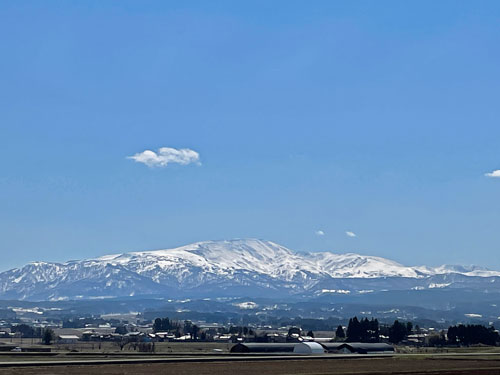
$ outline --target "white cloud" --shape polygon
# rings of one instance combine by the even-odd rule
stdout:
[[[193,150],[185,148],[183,149],[178,149],[167,147],[162,147],[156,152],[149,150],[144,151],[128,157],[127,158],[146,165],[150,167],[165,167],[169,164],[175,163],[182,165],[187,165],[192,163],[201,164],[199,160],[199,153]]]
[[[500,178],[500,170],[494,170],[493,172],[487,173],[486,172],[485,176],[493,178]]]
[[[349,237],[353,238],[357,236],[354,232],[350,231],[346,231],[345,234]]]
[[[325,235],[324,231],[320,230],[317,230],[316,232],[315,230],[315,234],[319,236],[323,236]]]

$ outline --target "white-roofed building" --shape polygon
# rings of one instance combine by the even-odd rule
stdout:
[[[294,346],[293,353],[300,354],[324,354],[325,350],[321,344],[314,342],[301,342],[303,343],[299,343]]]
[[[80,338],[76,335],[59,335],[58,338],[58,343],[63,344],[72,344],[76,343],[79,339]]]

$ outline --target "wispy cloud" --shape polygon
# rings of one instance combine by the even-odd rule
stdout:
[[[200,161],[199,153],[188,148],[178,149],[167,147],[161,147],[156,152],[149,150],[144,151],[128,157],[127,158],[146,165],[150,167],[165,167],[169,164],[175,164],[186,165],[194,163],[201,164]]]
[[[492,178],[500,178],[500,170],[495,170],[489,173],[486,173],[485,176]]]
[[[351,231],[346,231],[345,233],[347,236],[353,238],[358,236],[353,232]]]
[[[319,230],[315,231],[315,234],[318,236],[324,236],[325,234],[326,233],[322,230]]]

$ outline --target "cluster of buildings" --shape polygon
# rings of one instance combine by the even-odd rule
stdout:
[[[182,329],[154,332],[153,321],[139,319],[137,315],[104,316],[97,318],[75,318],[69,326],[62,321],[43,320],[37,311],[26,311],[25,319],[7,320],[0,320],[0,342],[6,342],[18,339],[40,338],[40,335],[27,336],[15,329],[15,327],[22,324],[27,325],[38,331],[49,328],[54,332],[54,343],[65,344],[72,344],[80,342],[134,342],[141,343],[156,342],[201,341],[222,342],[246,345],[251,342],[262,344],[293,344],[315,342],[323,346],[330,345],[330,350],[335,343],[330,343],[335,337],[335,332],[315,332],[315,337],[306,334],[298,328],[282,327],[277,328],[267,327],[230,327],[219,324],[202,322],[192,322],[199,330],[194,333]],[[418,332],[409,335],[402,344],[409,346],[429,346],[436,337],[446,335],[445,331],[421,328]],[[348,350],[347,346],[339,350]]]

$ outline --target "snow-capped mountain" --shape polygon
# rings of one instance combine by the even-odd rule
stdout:
[[[14,269],[0,273],[0,299],[78,299],[144,295],[200,297],[219,296],[266,296],[279,295],[316,296],[324,294],[362,294],[379,290],[394,289],[400,290],[467,287],[500,288],[500,272],[474,267],[469,268],[458,266],[424,267],[408,267],[384,258],[354,254],[335,254],[326,252],[308,253],[297,253],[273,242],[253,239],[225,241],[206,241],[172,249],[108,255],[100,258],[60,263],[33,262],[19,269]]]

